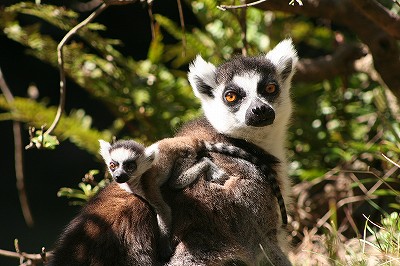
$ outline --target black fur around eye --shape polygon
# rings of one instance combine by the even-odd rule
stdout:
[[[137,169],[137,165],[135,161],[128,161],[124,163],[124,168],[128,171],[135,171]]]

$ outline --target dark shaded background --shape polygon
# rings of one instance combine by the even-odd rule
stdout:
[[[55,151],[40,151],[32,149],[24,152],[24,157],[26,188],[35,223],[34,228],[29,228],[25,223],[22,213],[15,184],[13,131],[11,121],[0,121],[0,175],[2,184],[0,188],[0,249],[14,250],[14,239],[18,238],[22,251],[33,253],[39,253],[42,246],[50,250],[55,240],[62,229],[78,211],[79,207],[69,206],[67,198],[58,198],[56,194],[60,187],[76,187],[86,172],[91,169],[100,169],[104,172],[103,164],[92,156],[67,141],[63,142]],[[25,53],[25,47],[9,39],[0,32],[0,66],[8,84],[14,96],[26,96],[28,86],[33,83],[38,87],[40,94],[40,99],[47,98],[52,105],[58,105],[59,89],[59,75],[58,70]],[[125,45],[119,48],[124,54],[132,57],[137,60],[146,58],[148,46],[151,40],[150,25],[147,10],[140,2],[130,5],[110,7],[99,16],[95,21],[103,24],[108,28],[102,35],[121,40]],[[93,127],[100,129],[108,128],[114,119],[103,106],[75,84],[68,80],[67,85],[68,89],[66,103],[66,111],[82,108],[93,118]],[[153,12],[162,14],[178,22],[179,16],[176,1],[172,0],[154,1]],[[60,40],[65,33],[43,22],[43,32]],[[189,8],[184,6],[185,22],[189,24],[197,24]],[[18,260],[0,257],[0,265],[18,265]],[[29,143],[27,125],[23,125],[23,140],[25,146]],[[37,19],[31,16],[20,16],[21,23],[25,22],[30,24]],[[8,1],[0,0],[0,8],[20,1]],[[174,41],[167,34],[164,39],[166,43]],[[89,14],[82,14],[83,19]],[[41,3],[49,3],[47,0]],[[52,1],[56,3],[61,1]]]

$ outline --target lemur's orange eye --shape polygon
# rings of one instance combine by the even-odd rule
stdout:
[[[238,97],[237,93],[236,93],[232,91],[228,91],[225,95],[225,98],[227,102],[232,103],[236,101],[237,101]]]
[[[269,94],[271,94],[275,92],[276,90],[276,85],[274,84],[268,84],[265,89],[265,91]]]
[[[110,162],[109,165],[110,170],[112,171],[116,170],[117,166],[118,168],[118,163],[112,162]]]

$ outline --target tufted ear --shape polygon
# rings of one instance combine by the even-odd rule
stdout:
[[[295,72],[295,68],[298,60],[297,52],[295,49],[291,39],[285,39],[279,43],[276,47],[266,54],[266,58],[270,60],[275,66],[283,82],[290,82]]]
[[[99,152],[103,159],[106,163],[107,165],[109,161],[111,161],[110,155],[110,151],[111,145],[110,143],[103,140],[99,140],[100,148]]]
[[[145,159],[151,163],[155,163],[159,158],[159,150],[158,145],[159,144],[155,143],[145,149],[144,154]]]
[[[197,55],[196,59],[191,63],[189,67],[188,78],[191,85],[193,89],[194,93],[198,98],[202,98],[206,96],[213,98],[214,97],[213,92],[216,86],[215,78],[216,72],[216,67],[212,64],[206,61],[199,55]]]

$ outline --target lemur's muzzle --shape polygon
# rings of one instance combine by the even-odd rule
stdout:
[[[129,176],[125,171],[121,170],[117,170],[113,173],[113,177],[117,183],[124,183],[128,181],[129,180]]]
[[[259,100],[255,100],[250,106],[247,111],[245,117],[245,121],[247,126],[261,127],[265,126],[270,125],[274,122],[275,116],[275,112],[271,106],[262,102]]]

